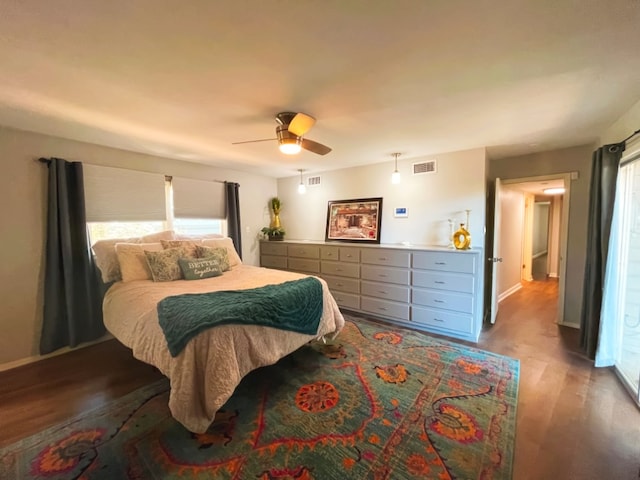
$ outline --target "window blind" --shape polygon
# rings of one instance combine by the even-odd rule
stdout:
[[[164,221],[166,217],[165,190],[165,179],[163,174],[158,174],[125,169],[83,164],[86,213],[88,222],[131,221]]]
[[[177,177],[172,177],[173,201],[174,218],[197,218],[222,219],[226,218],[224,183],[209,181],[199,180]]]

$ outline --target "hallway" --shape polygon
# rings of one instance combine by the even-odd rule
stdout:
[[[520,359],[521,363],[514,473],[515,480],[542,479],[638,479],[640,465],[640,412],[611,369],[594,369],[593,363],[579,354],[579,330],[556,325],[558,279],[546,279],[541,281],[523,282],[523,288],[500,303],[496,324],[482,331],[478,347]]]

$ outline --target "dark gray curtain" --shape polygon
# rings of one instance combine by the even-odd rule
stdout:
[[[238,254],[242,259],[241,234],[240,208],[239,206],[239,183],[225,182],[226,194],[227,227],[229,237],[233,240],[234,245]]]
[[[40,343],[40,354],[46,354],[66,346],[74,347],[83,342],[99,339],[105,332],[103,321],[96,273],[90,249],[86,225],[82,163],[78,162],[68,162],[62,159],[39,159],[48,164],[48,202],[43,321]]]
[[[581,322],[581,347],[590,358],[594,358],[597,347],[600,323],[600,317],[609,240],[619,165],[625,146],[625,142],[603,146],[593,153],[590,193],[586,264],[583,288],[583,298]]]

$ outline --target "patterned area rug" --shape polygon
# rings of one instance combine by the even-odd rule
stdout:
[[[246,377],[205,434],[192,434],[171,418],[168,408],[168,382],[162,381],[129,394],[118,401],[0,450],[0,478],[93,479],[148,479],[173,478],[342,480],[349,479],[509,479],[512,472],[519,365],[517,360],[436,339],[416,332],[357,320],[348,323],[335,341],[311,343],[272,366],[256,370]]]

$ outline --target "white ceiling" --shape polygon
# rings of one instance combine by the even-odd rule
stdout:
[[[486,146],[491,159],[592,142],[640,98],[640,3],[636,0],[484,0],[470,1],[402,0],[110,0],[0,0],[0,125],[152,154],[222,166],[279,177],[296,175],[297,168],[319,171],[367,163],[392,162],[391,152],[402,152],[400,160]],[[305,152],[293,157],[278,153],[275,141],[233,146],[231,142],[274,137],[276,113],[283,110],[304,111],[319,120],[306,137],[334,148],[324,157]]]

